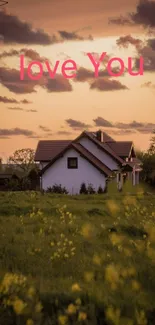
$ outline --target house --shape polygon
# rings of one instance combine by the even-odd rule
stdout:
[[[39,141],[35,155],[35,161],[40,164],[41,174],[41,187],[45,190],[55,184],[59,185],[60,184],[67,189],[70,194],[78,194],[80,190],[81,185],[84,181],[85,185],[92,184],[96,191],[100,187],[105,188],[107,179],[115,177],[118,187],[121,188],[123,184],[124,179],[127,178],[132,180],[133,185],[139,184],[139,173],[141,170],[141,166],[140,162],[136,157],[136,155],[132,141],[116,141],[104,132],[100,130],[96,132],[83,131],[75,140],[57,140]]]

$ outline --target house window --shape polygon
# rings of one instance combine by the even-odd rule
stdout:
[[[77,157],[69,157],[68,160],[68,168],[71,169],[77,169],[78,167],[78,161]]]

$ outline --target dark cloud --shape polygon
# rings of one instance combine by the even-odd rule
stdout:
[[[16,104],[20,103],[24,104],[28,104],[33,103],[25,99],[20,101],[17,101],[17,100],[13,98],[9,98],[4,96],[0,96],[0,102],[5,103]]]
[[[155,128],[155,123],[143,123],[135,121],[134,121],[130,123],[117,123],[115,124],[115,128],[121,129],[123,133],[123,129],[125,132],[125,130],[136,131],[140,133],[148,133],[146,134],[152,133]]]
[[[20,107],[8,107],[9,110],[12,110],[23,111],[24,109]]]
[[[11,69],[4,67],[0,67],[0,80],[1,84],[12,92],[18,94],[31,93],[36,92],[35,86],[43,86],[44,83],[45,85],[45,78],[42,77],[40,80],[33,80],[29,79],[26,73],[26,69],[25,72],[25,78],[24,80],[20,80],[20,71],[15,69]]]
[[[110,18],[109,22],[114,24],[121,25],[141,25],[145,27],[152,28],[154,28],[155,26],[155,2],[152,0],[140,0],[138,4],[137,3],[136,11],[128,14],[126,17],[120,16],[121,17]]]
[[[92,79],[94,79],[95,75],[94,71],[87,69],[83,67],[81,67],[77,70],[76,75],[76,76],[74,80],[74,81],[83,82],[88,81]],[[107,76],[108,77],[109,75],[107,70],[103,71],[102,69],[102,71],[100,70],[98,75],[100,76],[98,77],[103,77]]]
[[[133,71],[135,70],[139,70],[140,66],[140,57],[144,58],[143,59],[143,67],[144,71],[154,72],[155,70],[155,40],[154,38],[145,40],[146,41],[141,41],[140,39],[132,37],[131,35],[127,35],[127,36],[120,37],[116,42],[119,47],[127,48],[129,45],[130,44],[136,47],[137,53],[136,57],[134,58],[134,62]]]
[[[146,82],[140,86],[143,87],[147,87],[145,88],[155,89],[155,84],[154,84],[150,81]]]
[[[48,77],[46,84],[44,86],[48,92],[68,92],[72,91],[72,86],[69,81],[70,80],[66,79],[61,75],[58,75],[58,73],[54,79],[49,79]]]
[[[35,109],[28,109],[24,111],[29,112],[36,113],[38,111]]]
[[[109,18],[109,24],[113,24],[125,26],[130,26],[128,25],[133,26],[136,24],[131,20],[131,19],[130,15],[129,17],[127,17],[120,16],[118,17]]]
[[[138,51],[138,55],[135,59],[135,69],[139,69],[139,56],[142,56],[144,60],[144,71],[154,72],[155,70],[155,51],[150,47],[152,46],[145,45],[145,46],[139,49]],[[150,40],[146,41],[149,42],[149,41]]]
[[[91,126],[83,122],[77,120],[71,119],[67,119],[66,122],[69,126],[70,127],[75,130],[78,130],[86,128],[87,129],[91,127]]]
[[[73,134],[71,132],[67,131],[58,131],[57,134],[59,135],[63,135],[67,136]]]
[[[154,1],[146,0],[140,0],[138,6],[137,4],[136,12],[130,14],[131,18],[131,19],[134,23],[142,25],[148,27],[155,27],[155,3]]]
[[[155,123],[144,123],[136,121],[133,121],[129,123],[119,122],[115,123],[111,123],[111,122],[101,117],[97,117],[97,118],[93,120],[95,124],[95,126],[100,127],[107,128],[107,127],[109,128],[108,132],[112,134],[121,135],[126,134],[139,132],[140,133],[152,133],[155,128]]]
[[[26,99],[22,100],[21,99],[21,103],[25,104],[29,104],[32,103],[32,102]]]
[[[26,109],[19,107],[9,107],[6,109],[12,110],[16,111],[15,110],[17,111],[30,112],[34,113],[38,111],[34,109]]]
[[[14,16],[5,11],[0,11],[0,31],[1,39],[2,39],[4,43],[8,43],[13,44],[13,43],[24,44],[35,44],[48,45],[53,43],[56,42],[55,36],[51,37],[46,33],[40,29],[36,30],[34,30],[30,24],[21,20],[16,16]]]
[[[20,80],[20,71],[15,69],[11,69],[4,67],[0,67],[0,82],[1,84],[12,92],[16,94],[22,94],[27,93],[29,94],[37,91],[36,88],[40,86],[41,87],[45,89],[49,92],[63,92],[72,91],[72,87],[68,79],[66,79],[61,75],[56,75],[55,79],[51,79],[48,77],[48,73],[44,73],[44,75],[38,80],[31,80],[27,75],[26,70],[25,68],[25,73],[24,80]]]
[[[22,48],[21,50],[17,50],[13,49],[9,51],[5,51],[0,54],[0,59],[10,57],[19,56],[23,54],[23,55],[29,59],[36,61],[43,62],[48,59],[44,57],[41,57],[37,51],[30,49]]]
[[[112,79],[107,78],[101,79],[102,78],[98,78],[91,83],[90,88],[91,89],[95,89],[101,91],[111,91],[124,90],[128,89],[127,86],[123,85],[120,81]]]
[[[124,129],[129,128],[133,128],[137,129],[142,127],[145,125],[143,123],[135,121],[130,122],[132,123],[122,123],[120,122],[115,124],[116,129],[117,128]]]
[[[131,35],[128,35],[120,37],[117,41],[116,39],[116,44],[120,47],[126,48],[130,45],[134,45],[137,48],[139,48],[142,44],[143,43],[140,39],[132,37]]]
[[[85,40],[93,40],[93,39],[92,35],[89,35],[88,38],[85,38],[77,34],[77,32],[68,32],[64,30],[60,30],[62,31],[58,31],[59,34],[62,40],[72,41]]]
[[[62,31],[58,31],[58,33],[59,33],[61,38],[65,40],[83,40],[83,37],[80,36],[75,33],[77,32],[72,32]]]
[[[10,98],[8,98],[4,96],[5,97],[1,96],[0,97],[0,102],[5,103],[10,103],[15,104],[19,103],[16,99]]]
[[[95,78],[95,72],[92,70],[87,69],[83,67],[81,67],[77,70],[76,74],[76,78],[75,76],[74,81],[81,82],[85,82],[90,81]],[[106,68],[103,70],[99,70],[98,74],[98,78],[111,77],[109,74],[108,70]],[[111,68],[111,70],[114,74],[118,74],[120,70],[120,68],[118,67],[115,67]],[[124,74],[121,75],[124,75],[126,71],[126,69],[125,68]]]
[[[137,132],[135,130],[125,129],[126,130],[123,129],[121,130],[109,130],[108,133],[112,135],[122,136],[123,135],[133,134]]]
[[[19,135],[23,135],[27,137],[29,136],[33,136],[34,134],[34,132],[30,130],[26,129],[21,129],[17,127],[16,128],[10,129],[0,129],[0,137],[14,136]]]
[[[94,121],[96,126],[109,127],[113,127],[113,124],[110,122],[101,117],[97,117],[97,118],[92,121]]]
[[[45,132],[49,132],[52,131],[48,128],[44,126],[40,125],[39,124],[39,129],[40,129]]]

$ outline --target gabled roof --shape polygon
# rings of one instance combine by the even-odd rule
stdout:
[[[64,155],[68,150],[72,148],[74,149],[84,158],[91,164],[96,168],[102,173],[106,176],[110,176],[112,175],[112,171],[104,164],[98,159],[90,152],[79,143],[76,143],[72,142],[66,147],[56,156],[42,169],[41,174],[43,174],[48,168],[54,164],[54,162]]]
[[[117,141],[113,142],[108,142],[108,145],[118,156],[123,157],[128,157],[131,151],[133,146],[133,142],[131,141]]]
[[[108,145],[109,144],[101,142],[95,137],[94,136],[91,132],[84,131],[81,135],[74,140],[74,142],[78,142],[81,138],[85,136],[86,137],[87,137],[93,141],[97,146],[105,152],[109,154],[117,163],[121,165],[126,163],[124,161],[124,160],[117,155]]]
[[[128,162],[128,163],[131,167],[136,169],[137,170],[142,170],[142,165],[143,165],[142,161],[141,161],[137,158],[132,158],[132,161]]]
[[[106,133],[107,132],[102,131],[103,137],[103,141],[106,142],[115,142],[115,140]],[[93,137],[97,138],[97,136],[96,132],[86,132],[92,136],[95,136]]]
[[[48,162],[51,160],[58,154],[66,147],[71,143],[71,140],[42,140],[40,141],[39,142],[36,151],[34,160],[37,161]]]

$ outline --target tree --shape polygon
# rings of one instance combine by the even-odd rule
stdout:
[[[145,152],[139,152],[137,153],[137,157],[141,160],[143,165],[142,164],[141,180],[153,186],[155,186],[155,136],[153,136],[150,141],[150,145],[148,150]],[[155,132],[152,133],[155,134]]]
[[[8,163],[11,164],[15,165],[19,167],[25,176],[27,176],[31,170],[35,168],[36,166],[34,160],[35,151],[33,149],[29,148],[24,148],[26,149],[20,149],[15,151],[12,156],[9,157]]]
[[[2,170],[2,158],[0,156],[0,170]]]
[[[155,135],[153,135],[150,141],[150,145],[148,151],[149,154],[151,155],[155,155]],[[153,131],[153,134],[155,134],[155,131]]]

